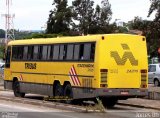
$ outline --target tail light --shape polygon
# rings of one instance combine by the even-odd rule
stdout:
[[[106,83],[107,81],[107,79],[108,69],[100,69],[101,79],[101,83]]]
[[[142,71],[141,69],[141,88],[147,88],[147,70],[143,69]]]

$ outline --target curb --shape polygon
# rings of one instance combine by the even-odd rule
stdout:
[[[125,103],[116,103],[119,105],[128,106],[141,108],[145,108],[149,109],[160,110],[160,108],[148,106],[140,105],[133,104]]]

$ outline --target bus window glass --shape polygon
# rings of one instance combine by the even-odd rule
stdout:
[[[38,56],[39,54],[38,59],[41,60],[42,58],[42,56],[43,46],[39,46]]]
[[[79,44],[75,44],[74,49],[74,60],[78,60],[79,58],[80,45]]]
[[[55,45],[54,47],[53,60],[58,60],[59,52],[59,45]]]
[[[63,60],[64,47],[64,45],[60,45],[60,50],[59,59],[62,60]]]
[[[34,46],[34,52],[33,59],[36,60],[37,60],[38,56],[38,46]]]
[[[12,59],[15,60],[17,59],[18,51],[18,47],[13,46],[12,51]]]
[[[84,44],[80,44],[80,48],[79,57],[80,60],[84,60]]]
[[[28,60],[32,60],[33,58],[33,51],[34,47],[32,46],[28,46],[28,54],[27,58]]]
[[[59,60],[65,60],[66,58],[67,45],[60,45],[60,51]]]
[[[17,59],[21,60],[22,58],[23,60],[23,53],[24,47],[23,46],[19,46],[18,48],[18,52]]]
[[[54,45],[51,46],[50,55],[50,60],[53,60],[54,49]]]
[[[47,46],[45,46],[47,45],[43,46],[42,56],[42,60],[46,60],[47,58]]]
[[[86,43],[85,45],[84,43],[84,54],[83,57],[84,55],[84,60],[90,60],[91,48],[91,44],[90,43]]]
[[[73,58],[73,53],[74,45],[73,44],[69,44],[67,47],[67,60],[72,60]]]
[[[93,62],[95,55],[95,43],[92,43],[91,46],[91,54],[90,58]]]
[[[67,45],[64,45],[63,58],[65,61],[67,54]]]
[[[23,60],[27,60],[28,47],[29,46],[24,46],[23,56]]]
[[[47,60],[50,60],[51,49],[51,45],[48,46],[47,55]]]

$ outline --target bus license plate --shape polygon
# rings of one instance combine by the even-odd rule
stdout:
[[[130,93],[126,92],[123,92],[125,91],[121,92],[121,95],[128,95]]]

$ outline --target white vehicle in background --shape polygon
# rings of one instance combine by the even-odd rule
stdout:
[[[148,78],[148,83],[150,84],[154,84],[154,86],[160,86],[160,64],[149,64],[148,75],[149,73]]]

